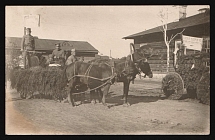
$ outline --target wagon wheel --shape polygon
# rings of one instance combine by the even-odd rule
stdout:
[[[31,63],[31,67],[38,66],[39,66],[39,58],[36,56],[31,56],[30,59]]]
[[[201,100],[199,101],[205,104],[210,105],[210,73],[206,72],[208,73],[204,73],[201,78],[197,86],[197,99]]]
[[[163,89],[164,94],[166,97],[166,98],[174,100],[182,99],[181,98],[184,94],[184,82],[182,78],[178,73],[174,72],[169,72],[162,80],[162,91]],[[165,86],[163,86],[163,85],[167,85]]]

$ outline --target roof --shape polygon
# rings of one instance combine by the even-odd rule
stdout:
[[[172,22],[167,24],[168,30],[172,30],[177,29],[189,27],[202,24],[209,23],[210,23],[210,15],[207,13],[202,13],[192,16],[186,18],[178,21],[176,22]],[[133,39],[138,36],[141,36],[153,33],[161,32],[162,26],[160,26],[144,31],[131,35],[127,36],[128,37],[123,37],[123,39]]]
[[[59,40],[43,39],[39,39],[35,38],[35,42],[36,50],[51,50],[55,49],[55,45],[56,43],[60,43],[62,47],[61,48],[65,50],[69,50],[74,49],[77,51],[79,51],[86,52],[84,51],[91,52],[98,52],[98,50],[93,47],[90,43],[83,41],[77,41]],[[5,37],[6,48],[11,48],[20,49],[21,47],[21,39],[23,38],[15,37]]]

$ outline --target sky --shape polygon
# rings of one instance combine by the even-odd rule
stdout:
[[[67,40],[74,41],[86,41],[96,48],[99,52],[99,54],[106,55],[110,56],[110,49],[111,51],[111,56],[115,58],[120,58],[128,55],[130,50],[129,45],[134,40],[128,39],[121,39],[126,36],[140,32],[161,25],[160,17],[158,16],[161,9],[168,8],[168,22],[172,22],[177,20],[179,16],[179,10],[177,6],[173,7],[172,5],[153,5],[147,6],[141,5],[143,6],[5,6],[5,36],[10,37],[22,37],[24,34],[24,15],[31,15],[40,14],[40,27],[31,27],[33,36],[38,36],[38,38],[45,39]],[[209,5],[188,5],[186,11],[188,17],[199,13],[197,9],[204,8],[209,8]]]

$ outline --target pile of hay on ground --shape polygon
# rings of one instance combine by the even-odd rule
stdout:
[[[203,73],[207,72],[208,70],[204,63],[207,61],[207,58],[210,58],[210,54],[206,53],[200,53],[202,54],[197,54],[187,55],[181,56],[178,60],[178,69],[177,67],[176,72],[180,74],[180,75],[184,81],[185,87],[186,88],[190,86],[193,86],[191,87],[196,88],[197,84],[199,81]],[[194,63],[195,66],[192,70],[191,68]]]
[[[181,77],[178,73],[172,72],[170,73],[168,73],[162,80],[162,89],[166,97],[170,99],[180,99],[181,97],[184,93],[183,94],[184,86],[183,88],[184,84],[183,81]]]
[[[197,96],[196,90],[202,76],[203,75],[209,71],[209,68],[205,66],[205,62],[209,62],[210,60],[210,54],[208,53],[200,53],[198,54],[187,55],[181,56],[178,60],[178,66],[179,66],[176,70],[176,71],[182,78],[184,82],[184,86],[187,90],[187,97],[192,98],[196,98]],[[207,87],[209,85],[210,87],[210,80],[211,79],[207,78],[205,80],[208,85],[204,85]],[[192,67],[194,63],[194,68],[192,68]]]
[[[176,69],[176,73],[169,73],[163,78],[162,83],[162,89],[166,96],[170,99],[177,99],[196,98],[197,96],[196,90],[198,87],[198,99],[203,103],[205,103],[209,101],[209,91],[203,90],[204,88],[208,89],[208,86],[210,86],[210,76],[206,76],[203,78],[205,84],[201,84],[200,80],[204,73],[208,73],[209,69],[210,68],[206,67],[204,63],[208,61],[210,58],[210,54],[206,53],[199,53],[201,54],[196,54],[180,56],[178,60],[178,68]],[[186,93],[184,89],[188,89]],[[194,68],[192,68],[192,67],[194,63]]]
[[[210,54],[208,53],[200,53],[198,54],[186,55],[179,57],[178,62],[178,67],[176,70],[176,71],[182,78],[184,82],[184,86],[187,90],[188,92],[188,89],[196,89],[200,79],[204,73],[209,71],[209,68],[205,66],[205,62],[209,61],[210,59]],[[191,94],[189,92],[187,97],[194,98],[196,97],[196,92],[195,94]],[[191,69],[193,65],[194,63],[194,67],[195,68]]]
[[[210,105],[210,73],[208,72],[206,73],[204,73],[201,78],[197,86],[197,97],[200,101],[200,102],[205,104]]]
[[[66,76],[65,78],[64,76],[64,72],[61,68],[55,67],[41,68],[43,67],[38,66],[37,67],[33,67],[29,69],[14,69],[10,77],[11,77],[11,87],[15,89],[25,97],[34,93],[35,92],[39,92],[44,97],[48,97],[61,100],[67,96],[65,89],[67,82]]]

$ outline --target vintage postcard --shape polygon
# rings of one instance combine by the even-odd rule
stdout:
[[[210,5],[126,5],[110,6],[106,5],[94,6],[59,6],[29,6],[5,6],[5,59],[5,90],[5,131],[6,135],[115,135],[197,135],[210,135]]]

